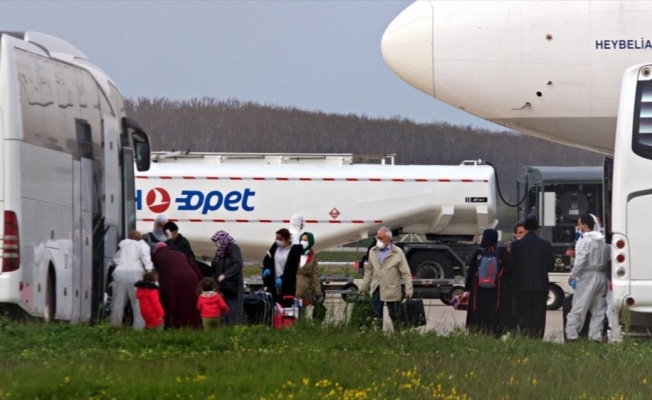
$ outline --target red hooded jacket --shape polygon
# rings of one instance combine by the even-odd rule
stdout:
[[[200,312],[202,318],[216,318],[220,316],[229,312],[229,309],[227,305],[220,294],[211,291],[209,292],[205,292],[198,296],[197,307]]]
[[[160,300],[158,287],[155,283],[143,281],[139,281],[135,283],[136,289],[136,296],[138,300],[141,314],[145,322],[147,329],[155,328],[163,324],[165,314],[162,306]]]

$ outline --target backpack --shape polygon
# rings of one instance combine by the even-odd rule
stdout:
[[[496,288],[499,275],[501,262],[497,255],[493,246],[490,246],[482,251],[482,253],[478,256],[477,269],[477,285],[482,288],[491,289]]]

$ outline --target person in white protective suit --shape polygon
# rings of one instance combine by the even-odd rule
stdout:
[[[289,230],[291,235],[292,245],[300,244],[300,239],[303,232],[304,224],[304,218],[299,214],[294,214],[290,219],[290,226]]]
[[[592,312],[589,328],[589,339],[602,342],[603,323],[607,307],[606,299],[608,280],[607,274],[609,250],[604,236],[601,232],[594,230],[596,221],[590,214],[580,216],[580,223],[583,233],[576,246],[576,256],[569,280],[576,279],[576,288],[573,296],[572,307],[567,317],[567,322],[565,330],[566,336],[569,341],[577,340],[588,311]]]
[[[153,265],[151,259],[149,246],[142,240],[142,235],[137,231],[132,231],[128,234],[128,238],[123,240],[119,244],[119,249],[114,256],[113,260],[116,266],[112,273],[113,280],[112,287],[112,292],[111,323],[117,326],[121,326],[123,322],[124,310],[128,300],[133,312],[133,327],[136,329],[144,329],[145,323],[141,315],[136,293],[135,283],[143,278],[143,274],[153,270]]]

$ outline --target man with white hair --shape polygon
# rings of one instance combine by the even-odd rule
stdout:
[[[411,298],[413,293],[412,278],[406,257],[401,249],[392,243],[392,231],[386,227],[380,227],[376,236],[376,245],[369,250],[368,266],[364,271],[364,279],[359,293],[372,296],[374,313],[376,320],[382,330],[383,326],[383,304],[387,305],[392,323],[399,317],[400,305],[402,298],[401,283],[405,284],[406,298]]]

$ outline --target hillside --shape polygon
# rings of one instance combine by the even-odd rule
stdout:
[[[481,159],[491,162],[498,171],[501,189],[512,202],[515,197],[515,180],[523,165],[602,165],[602,156],[592,153],[509,132],[494,132],[469,126],[456,126],[445,123],[420,124],[401,118],[380,119],[357,115],[331,114],[238,101],[234,99],[222,101],[212,98],[182,100],[139,98],[127,100],[127,114],[137,119],[150,134],[154,150],[182,150],[220,152],[301,152],[375,154],[396,154],[396,164],[458,164],[465,159]]]

